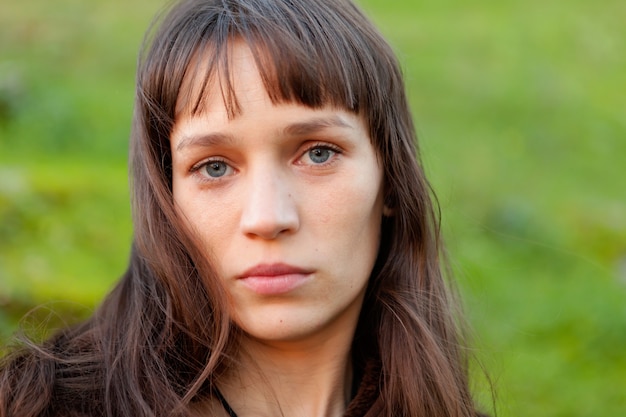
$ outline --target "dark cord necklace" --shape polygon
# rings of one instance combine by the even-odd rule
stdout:
[[[217,387],[214,387],[214,393],[217,398],[220,402],[223,407],[230,417],[238,417],[238,416],[229,404]]]
[[[239,417],[236,413],[219,390],[218,388],[214,386],[213,391],[214,394],[220,402],[225,411],[228,413],[229,417]],[[356,378],[353,379],[352,392],[352,398],[356,397],[357,390],[362,376],[360,372],[359,372]]]

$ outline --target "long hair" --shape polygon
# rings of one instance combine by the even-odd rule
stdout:
[[[149,32],[140,55],[130,151],[134,240],[127,272],[89,320],[40,344],[30,343],[5,358],[0,370],[0,417],[54,415],[151,416],[188,415],[188,404],[208,393],[234,358],[238,332],[228,317],[225,294],[211,266],[174,210],[172,192],[170,134],[180,112],[201,113],[211,78],[219,80],[220,92],[232,118],[240,111],[229,74],[230,48],[234,39],[242,40],[251,48],[268,94],[273,103],[290,102],[314,108],[331,105],[363,116],[384,172],[385,202],[393,214],[383,219],[380,250],[368,287],[353,346],[354,356],[374,364],[379,416],[476,416],[469,388],[461,325],[453,296],[443,277],[437,212],[419,160],[416,137],[400,67],[391,48],[362,12],[348,0],[183,0],[161,16]],[[188,79],[200,81],[201,91],[190,91]]]

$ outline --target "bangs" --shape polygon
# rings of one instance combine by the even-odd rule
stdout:
[[[415,154],[415,134],[399,65],[391,48],[378,31],[356,6],[347,0],[182,0],[154,22],[144,41],[138,65],[135,111],[137,146],[137,155],[150,155],[165,184],[171,189],[171,161],[170,136],[177,119],[184,115],[195,116],[207,111],[206,104],[220,94],[230,119],[235,118],[242,110],[235,93],[232,62],[235,44],[240,42],[249,47],[268,96],[274,104],[288,102],[315,108],[330,106],[357,114],[368,124],[370,138],[384,164],[387,178],[393,178],[414,162],[399,163],[403,154]]]
[[[171,109],[169,116],[174,120],[182,112],[196,115],[203,112],[209,95],[221,94],[230,117],[235,117],[241,110],[235,93],[231,71],[231,53],[234,42],[243,42],[250,48],[266,90],[273,103],[293,102],[313,108],[329,105],[357,113],[363,112],[375,103],[384,101],[384,90],[389,81],[384,79],[388,62],[376,62],[376,58],[386,54],[372,50],[372,45],[380,45],[380,36],[373,27],[362,24],[368,20],[352,4],[338,1],[331,6],[323,1],[291,2],[250,1],[246,2],[189,2],[167,18],[156,38],[173,40],[161,56],[162,69],[161,100],[162,109]],[[210,91],[216,84],[220,91]]]

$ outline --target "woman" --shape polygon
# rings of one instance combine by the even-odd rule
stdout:
[[[39,345],[30,345],[6,357],[0,372],[0,416],[417,416],[477,416],[468,387],[466,362],[453,301],[442,278],[438,224],[424,174],[415,157],[415,135],[399,66],[390,48],[370,22],[347,0],[311,0],[303,3],[284,0],[189,0],[176,4],[161,20],[140,58],[131,148],[135,237],[128,271],[90,320]]]

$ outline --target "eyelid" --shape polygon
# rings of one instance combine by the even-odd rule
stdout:
[[[314,141],[306,145],[306,150],[310,150],[310,149],[319,147],[322,148],[326,148],[334,150],[341,153],[342,149],[337,145],[329,142],[319,141]]]
[[[212,156],[213,157],[208,157],[200,161],[195,163],[189,168],[189,172],[192,173],[197,171],[208,164],[214,162],[223,162],[227,164],[229,163],[224,159],[225,158]]]

